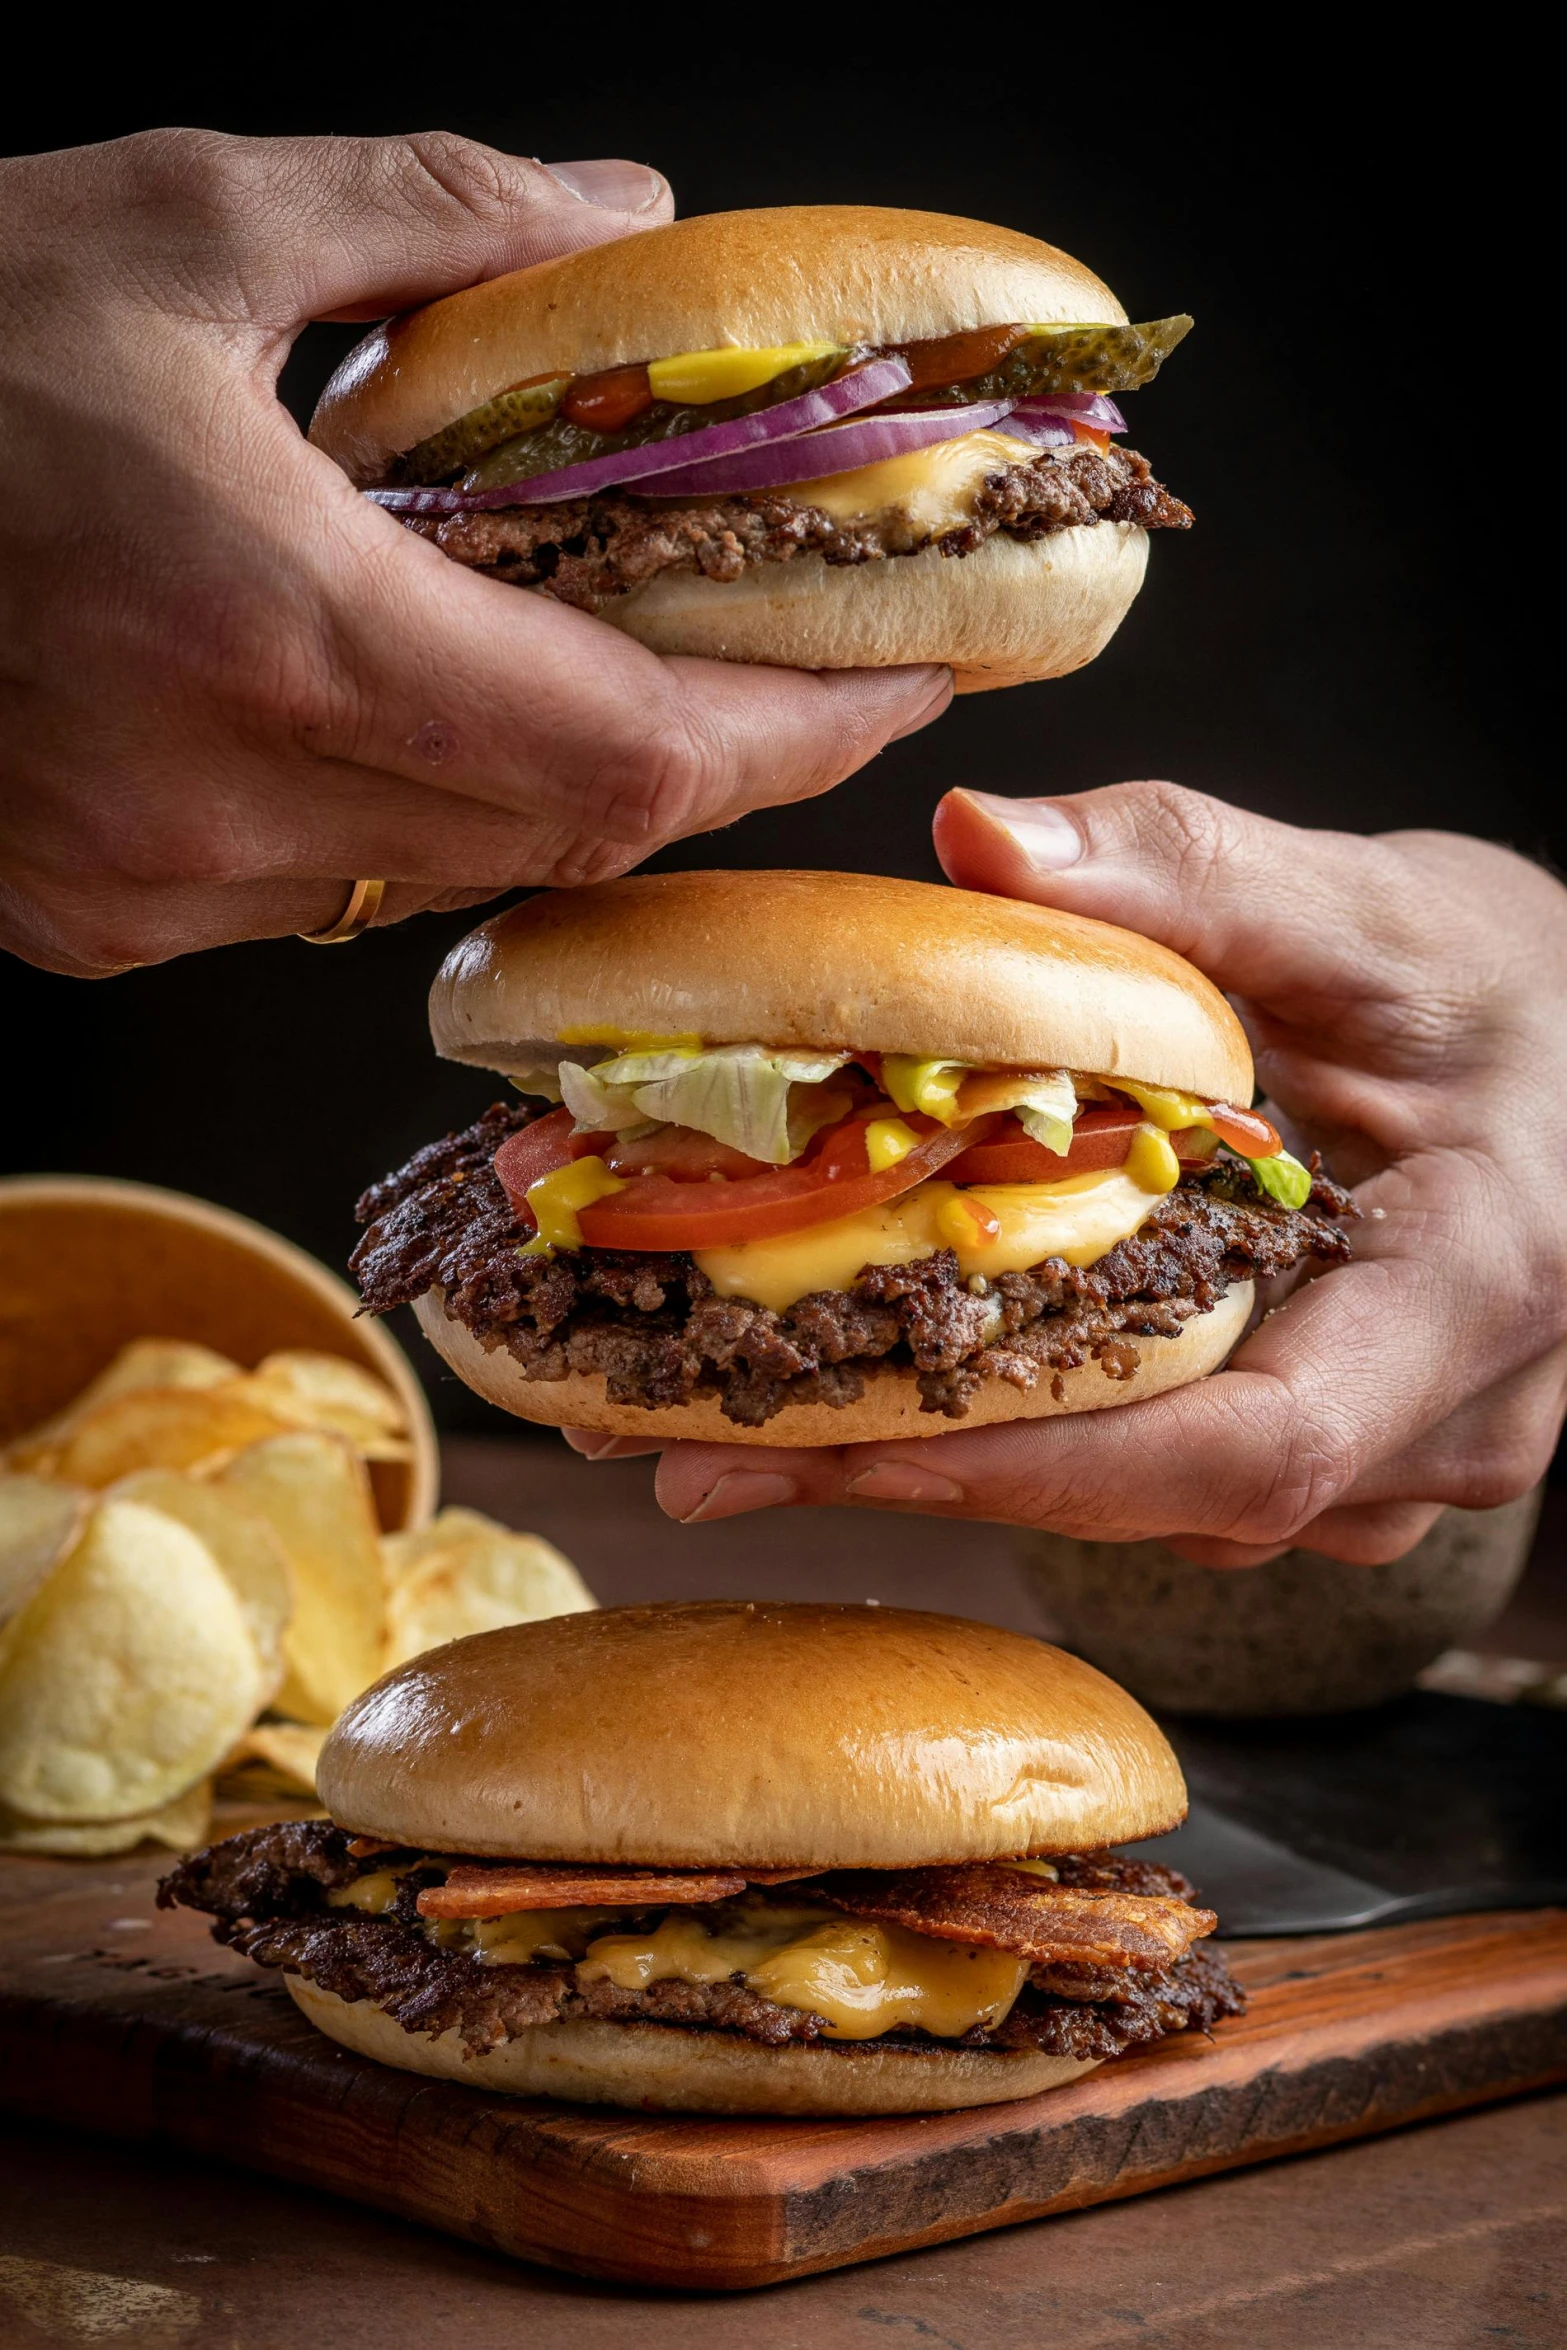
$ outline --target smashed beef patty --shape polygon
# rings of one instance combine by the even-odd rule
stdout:
[[[1263,1198],[1243,1165],[1223,1163],[1181,1181],[1138,1232],[1085,1269],[1052,1259],[1027,1272],[1000,1275],[975,1295],[949,1250],[901,1267],[866,1269],[850,1291],[820,1291],[781,1313],[741,1300],[719,1298],[690,1255],[586,1249],[549,1258],[519,1256],[524,1237],[490,1162],[501,1143],[540,1114],[538,1107],[495,1105],[473,1127],[426,1148],[361,1198],[356,1214],[369,1227],[350,1261],[366,1304],[379,1313],[439,1290],[448,1309],[489,1351],[504,1346],[530,1380],[558,1381],[575,1372],[603,1375],[611,1402],[658,1408],[713,1394],[736,1425],[761,1426],[790,1403],[853,1404],[882,1365],[915,1370],[924,1411],[961,1420],[985,1379],[1001,1377],[1023,1392],[1095,1359],[1110,1378],[1128,1379],[1138,1367],[1137,1339],[1174,1336],[1187,1319],[1210,1310],[1235,1283],[1286,1271],[1307,1257],[1337,1264],[1352,1252],[1331,1218],[1355,1213],[1347,1194],[1316,1170],[1309,1209],[1294,1212]]]
[[[837,567],[921,552],[933,544],[947,557],[967,556],[998,532],[1029,542],[1059,530],[1113,522],[1149,529],[1188,529],[1192,512],[1159,483],[1139,452],[1114,448],[1042,454],[986,478],[967,522],[942,534],[893,512],[844,524],[782,492],[681,503],[621,493],[539,507],[506,507],[449,516],[401,516],[407,528],[429,539],[454,560],[515,584],[536,587],[578,609],[593,611],[664,572],[688,572],[728,584],[752,566],[816,554]]]
[[[605,1981],[578,1986],[570,1961],[488,1964],[474,1952],[441,1949],[417,1922],[417,1893],[446,1874],[446,1859],[403,1875],[394,1910],[379,1917],[327,1906],[327,1894],[388,1866],[387,1850],[355,1859],[345,1832],[328,1822],[306,1820],[250,1830],[181,1860],[159,1886],[160,1906],[182,1905],[214,1915],[213,1937],[258,1963],[300,1975],[346,2001],[371,2000],[405,2030],[437,2034],[456,2029],[468,2049],[479,2054],[536,2025],[577,2018],[726,2031],[772,2047],[802,2043],[843,2054],[810,2012],[778,2005],[734,1980],[701,1986],[668,1980],[630,1991]],[[924,2051],[954,2045],[1105,2060],[1152,2040],[1244,2012],[1245,2000],[1220,1951],[1203,1944],[1169,1966],[1036,1966],[1008,2016],[994,2029],[975,2028],[954,2044],[911,2029],[888,2032],[874,2043]],[[1183,1901],[1192,1889],[1176,1872],[1108,1852],[1058,1859],[1059,1883],[1086,1891]],[[821,1881],[826,1898],[838,1880]]]

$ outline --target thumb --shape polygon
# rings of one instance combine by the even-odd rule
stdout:
[[[1426,944],[1428,910],[1408,861],[1394,846],[1373,839],[1295,828],[1165,782],[1149,780],[1041,800],[1013,800],[961,789],[945,795],[933,823],[937,852],[948,877],[960,886],[1044,904],[1119,925],[1161,941],[1194,963],[1223,989],[1261,1003],[1329,992],[1363,996],[1368,967],[1417,957]]]
[[[117,153],[146,232],[179,266],[173,282],[189,286],[209,304],[239,300],[250,322],[289,334],[311,318],[381,317],[496,275],[671,220],[674,200],[663,177],[649,165],[604,158],[551,168],[442,131],[387,138],[240,138],[202,131],[172,131],[121,142]]]

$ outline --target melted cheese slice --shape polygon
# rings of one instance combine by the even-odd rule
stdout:
[[[579,1981],[607,1980],[634,1991],[661,1979],[708,1985],[740,1977],[750,1989],[782,2006],[819,2015],[830,2038],[865,2041],[897,2028],[921,2028],[937,2037],[956,2038],[977,2025],[994,2026],[1006,2016],[1028,1976],[1028,1963],[1004,1952],[934,1939],[816,1908],[786,1909],[739,1906],[734,1923],[715,1930],[691,1913],[670,1912],[652,1934],[605,1936],[593,1942],[577,1970]]]
[[[968,521],[977,492],[989,474],[1027,462],[1034,453],[1030,445],[1004,433],[982,430],[954,437],[921,450],[858,469],[786,486],[789,499],[819,507],[839,524],[896,510],[920,528],[938,533]]]
[[[694,1252],[697,1263],[722,1297],[743,1297],[779,1313],[816,1290],[846,1290],[865,1267],[904,1264],[953,1246],[965,1277],[1026,1270],[1053,1256],[1086,1267],[1140,1227],[1164,1194],[1142,1188],[1124,1169],[1108,1169],[1044,1184],[958,1188],[939,1179],[923,1184],[891,1203],[786,1236]],[[997,1218],[1000,1230],[988,1237],[962,1208],[972,1199]]]

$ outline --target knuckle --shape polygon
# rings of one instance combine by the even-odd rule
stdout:
[[[705,804],[709,763],[699,742],[682,725],[654,722],[634,738],[616,747],[588,779],[577,803],[571,843],[565,851],[557,877],[568,885],[615,876],[690,826],[693,810]]]
[[[1178,879],[1195,881],[1239,855],[1245,819],[1238,812],[1217,798],[1159,779],[1136,787],[1142,803],[1139,813],[1173,866]]]
[[[140,193],[159,207],[201,215],[228,215],[240,202],[245,185],[253,175],[251,142],[210,130],[166,129],[140,134],[133,141],[132,167]]]
[[[511,213],[526,182],[513,160],[480,143],[454,133],[435,131],[413,134],[390,144],[394,169],[401,180],[416,192],[423,188],[433,211],[444,216],[454,202],[485,226]]]
[[[1340,1431],[1328,1424],[1301,1422],[1286,1433],[1266,1482],[1226,1532],[1234,1539],[1251,1544],[1289,1544],[1309,1522],[1331,1509],[1352,1483],[1356,1468],[1350,1444]]]

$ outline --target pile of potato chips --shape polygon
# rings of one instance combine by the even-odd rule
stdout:
[[[216,1774],[257,1796],[314,1794],[313,1767],[328,1725],[380,1673],[461,1634],[592,1608],[595,1602],[570,1563],[548,1543],[455,1508],[413,1533],[380,1534],[366,1463],[408,1457],[407,1430],[395,1395],[346,1358],[301,1351],[273,1354],[249,1372],[203,1346],[150,1338],[131,1343],[67,1409],[11,1446],[0,1465],[0,1850],[81,1855],[119,1853],[147,1837],[180,1850],[204,1841]]]

